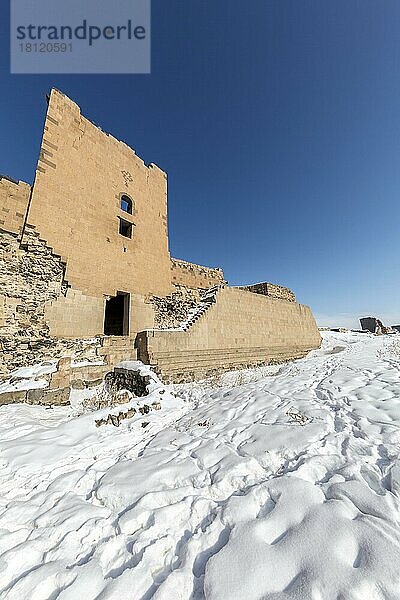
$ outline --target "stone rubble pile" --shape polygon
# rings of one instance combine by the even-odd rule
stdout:
[[[0,377],[26,364],[28,355],[30,364],[40,363],[49,359],[56,359],[66,354],[77,360],[96,360],[96,341],[55,339],[50,336],[48,326],[45,321],[45,304],[65,293],[67,285],[64,280],[64,266],[61,259],[39,237],[34,229],[27,227],[22,245],[16,234],[0,231]]]
[[[161,410],[161,404],[159,400],[155,400],[151,404],[147,403],[140,405],[137,399],[145,397],[149,395],[151,391],[157,390],[160,395],[165,394],[165,389],[155,374],[145,367],[138,361],[122,363],[111,372],[105,375],[104,380],[103,387],[99,395],[102,399],[108,403],[107,406],[111,407],[122,403],[126,404],[136,402],[136,406],[130,406],[126,411],[122,410],[118,413],[114,413],[110,412],[107,417],[95,420],[96,428],[105,425],[112,425],[119,428],[121,421],[134,417],[138,413],[143,416],[148,414],[153,410]],[[142,423],[143,428],[149,423]],[[96,408],[104,408],[102,405]]]
[[[200,303],[202,294],[201,290],[188,288],[181,286],[176,286],[174,291],[170,296],[162,297],[152,296],[150,300],[155,310],[155,328],[162,329],[174,329],[180,326],[181,323],[186,321],[190,312]]]

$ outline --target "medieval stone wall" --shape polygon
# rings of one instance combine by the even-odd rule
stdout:
[[[28,352],[38,343],[49,336],[49,329],[44,316],[46,302],[57,297],[62,293],[64,267],[59,257],[54,256],[51,250],[45,243],[40,241],[33,231],[29,229],[26,234],[23,248],[21,247],[16,233],[0,232],[0,323],[1,359],[3,363],[3,373],[7,364],[17,366],[26,360]]]
[[[167,227],[167,175],[155,165],[148,166],[124,143],[107,134],[83,116],[78,105],[56,90],[52,90],[47,113],[42,144],[28,218],[28,222],[36,226],[42,235],[67,264],[66,277],[72,288],[90,297],[114,296],[117,291],[145,295],[150,293],[165,295],[171,292],[171,274]],[[123,194],[129,195],[133,203],[132,215],[120,209],[120,199]],[[132,238],[126,237],[119,233],[120,219],[132,224]]]
[[[45,317],[51,336],[63,338],[82,338],[103,335],[104,331],[105,299],[84,294],[80,291],[68,288],[65,296],[61,296],[47,303],[45,309]],[[129,309],[130,319],[130,336],[135,336],[137,332],[143,329],[154,327],[154,306],[143,297],[135,294],[130,294],[130,305]]]
[[[0,176],[0,228],[9,232],[20,234],[22,229],[25,218],[29,200],[31,188],[28,184],[21,181],[18,182],[4,176]]]
[[[66,294],[47,302],[45,308],[45,319],[48,326],[50,334],[54,337],[67,338],[81,338],[103,334],[105,302],[104,299],[86,295],[79,291],[70,288],[66,290]]]
[[[223,271],[219,268],[215,268],[205,267],[177,259],[172,258],[171,263],[172,283],[177,286],[183,286],[194,289],[207,289],[224,283],[224,276]]]
[[[225,283],[222,270],[204,267],[170,257],[168,246],[167,213],[167,176],[155,165],[148,166],[124,143],[105,133],[82,115],[79,107],[59,91],[51,90],[33,190],[28,184],[0,177],[0,323],[0,374],[21,365],[56,356],[66,348],[69,353],[80,346],[73,339],[101,335],[104,330],[105,301],[119,291],[130,295],[130,339],[124,338],[121,342],[103,338],[98,355],[110,363],[118,359],[136,357],[133,342],[137,332],[153,328],[139,336],[138,345],[142,360],[153,362],[170,378],[205,375],[209,370],[231,368],[302,356],[310,349],[318,345],[320,339],[310,310],[296,303],[293,293],[286,288],[267,283],[248,286],[247,290],[230,288],[216,290]],[[154,331],[154,328],[175,328],[191,314],[184,331]],[[132,199],[132,210],[124,211],[121,206],[122,194]],[[202,291],[211,289],[217,295],[206,301],[201,296]],[[192,312],[201,299],[199,310]],[[114,346],[103,346],[110,341]]]
[[[48,305],[66,297],[67,289],[64,279],[64,265],[60,259],[32,227],[27,227],[22,246],[17,234],[0,230],[0,375],[4,375],[17,367],[57,358],[66,353],[73,358],[100,359],[96,349],[100,342],[70,339],[54,339],[46,314]],[[85,310],[83,302],[80,310]]]
[[[235,288],[224,287],[216,293],[216,300],[200,318],[186,331],[149,331],[140,333],[137,339],[138,353],[139,358],[155,366],[166,381],[177,382],[205,377],[221,371],[277,362],[305,356],[311,349],[318,347],[322,341],[310,308],[291,301],[278,299]]]
[[[289,288],[275,284],[265,282],[246,286],[240,286],[239,289],[246,290],[255,293],[271,297],[285,300],[293,302],[296,302],[296,298],[295,295]]]

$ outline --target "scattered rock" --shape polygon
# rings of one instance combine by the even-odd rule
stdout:
[[[306,425],[310,422],[310,418],[308,417],[304,414],[300,412],[298,412],[292,409],[291,409],[286,413],[289,418],[291,422],[297,423],[302,426]]]
[[[162,405],[158,402],[154,402],[151,406],[145,405],[137,410],[133,407],[129,408],[126,412],[121,411],[118,415],[112,414],[110,413],[107,418],[103,419],[95,420],[96,427],[99,427],[103,425],[112,425],[118,428],[123,420],[131,418],[138,412],[142,415],[147,414],[152,410],[160,410]],[[148,422],[145,426],[142,422],[142,427],[147,426]]]

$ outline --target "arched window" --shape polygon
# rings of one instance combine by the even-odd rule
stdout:
[[[129,214],[133,214],[133,203],[131,199],[131,198],[126,195],[122,195],[120,201],[120,209]]]

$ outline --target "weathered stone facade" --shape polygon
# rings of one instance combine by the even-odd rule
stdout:
[[[2,353],[0,364],[0,373],[6,371],[6,364],[15,367],[24,363],[27,353],[43,348],[43,341],[49,338],[49,328],[44,316],[46,303],[66,292],[63,282],[64,266],[61,261],[44,242],[39,239],[35,231],[29,228],[26,232],[22,246],[16,233],[1,232],[0,241],[0,329],[1,335],[0,342]]]
[[[171,291],[171,268],[167,228],[167,175],[154,164],[148,166],[124,143],[107,134],[83,116],[78,105],[57,90],[52,90],[49,100],[41,148],[27,221],[34,224],[41,235],[67,262],[66,277],[72,288],[92,297],[115,296],[117,291],[145,295],[149,293],[164,295]],[[121,235],[119,226],[121,219],[132,226],[131,238]],[[131,214],[121,209],[121,195],[127,195],[132,201]]]
[[[173,293],[165,297],[160,297],[152,296],[151,301],[154,307],[155,315],[154,327],[158,329],[165,329],[178,327],[188,319],[190,311],[194,309],[199,303],[201,299],[201,294],[200,290],[189,288],[182,286],[176,286]]]
[[[223,271],[218,268],[214,268],[205,267],[187,262],[182,260],[175,259],[171,259],[172,283],[176,286],[184,286],[193,289],[207,289],[216,285],[220,285],[225,283]]]
[[[0,376],[21,365],[66,355],[99,361],[100,371],[122,360],[135,360],[138,351],[142,360],[155,364],[170,380],[202,375],[214,367],[218,370],[300,356],[321,342],[310,309],[296,303],[295,295],[287,288],[268,283],[257,284],[243,288],[228,288],[222,270],[193,264],[170,257],[167,222],[167,175],[154,164],[147,165],[124,143],[107,134],[83,116],[79,106],[54,88],[49,97],[43,137],[33,186],[0,176]],[[66,367],[51,382],[61,388],[76,374]]]
[[[66,354],[75,360],[104,361],[107,365],[125,358],[136,359],[136,352],[133,347],[134,339],[70,339],[56,338],[51,335],[47,317],[49,306],[67,295],[68,285],[64,278],[65,266],[61,260],[32,227],[26,227],[23,243],[19,241],[18,235],[0,230],[0,375],[4,375],[14,369],[27,364],[28,360],[31,364],[45,360],[59,358]]]
[[[166,331],[158,330],[147,331],[139,333],[137,338],[138,358],[143,361],[154,366],[165,381],[178,382],[205,378],[223,371],[281,362],[303,357],[312,349],[320,345],[321,339],[310,309],[295,302],[274,298],[240,289],[222,286],[216,290],[214,301],[209,303],[207,309],[185,330]]]
[[[274,298],[285,300],[292,302],[296,302],[296,298],[295,295],[289,288],[271,283],[264,282],[247,286],[242,286],[237,289],[241,289]]]
[[[31,185],[20,181],[16,181],[6,176],[0,176],[0,229],[20,235],[22,230],[27,211],[31,190]]]

